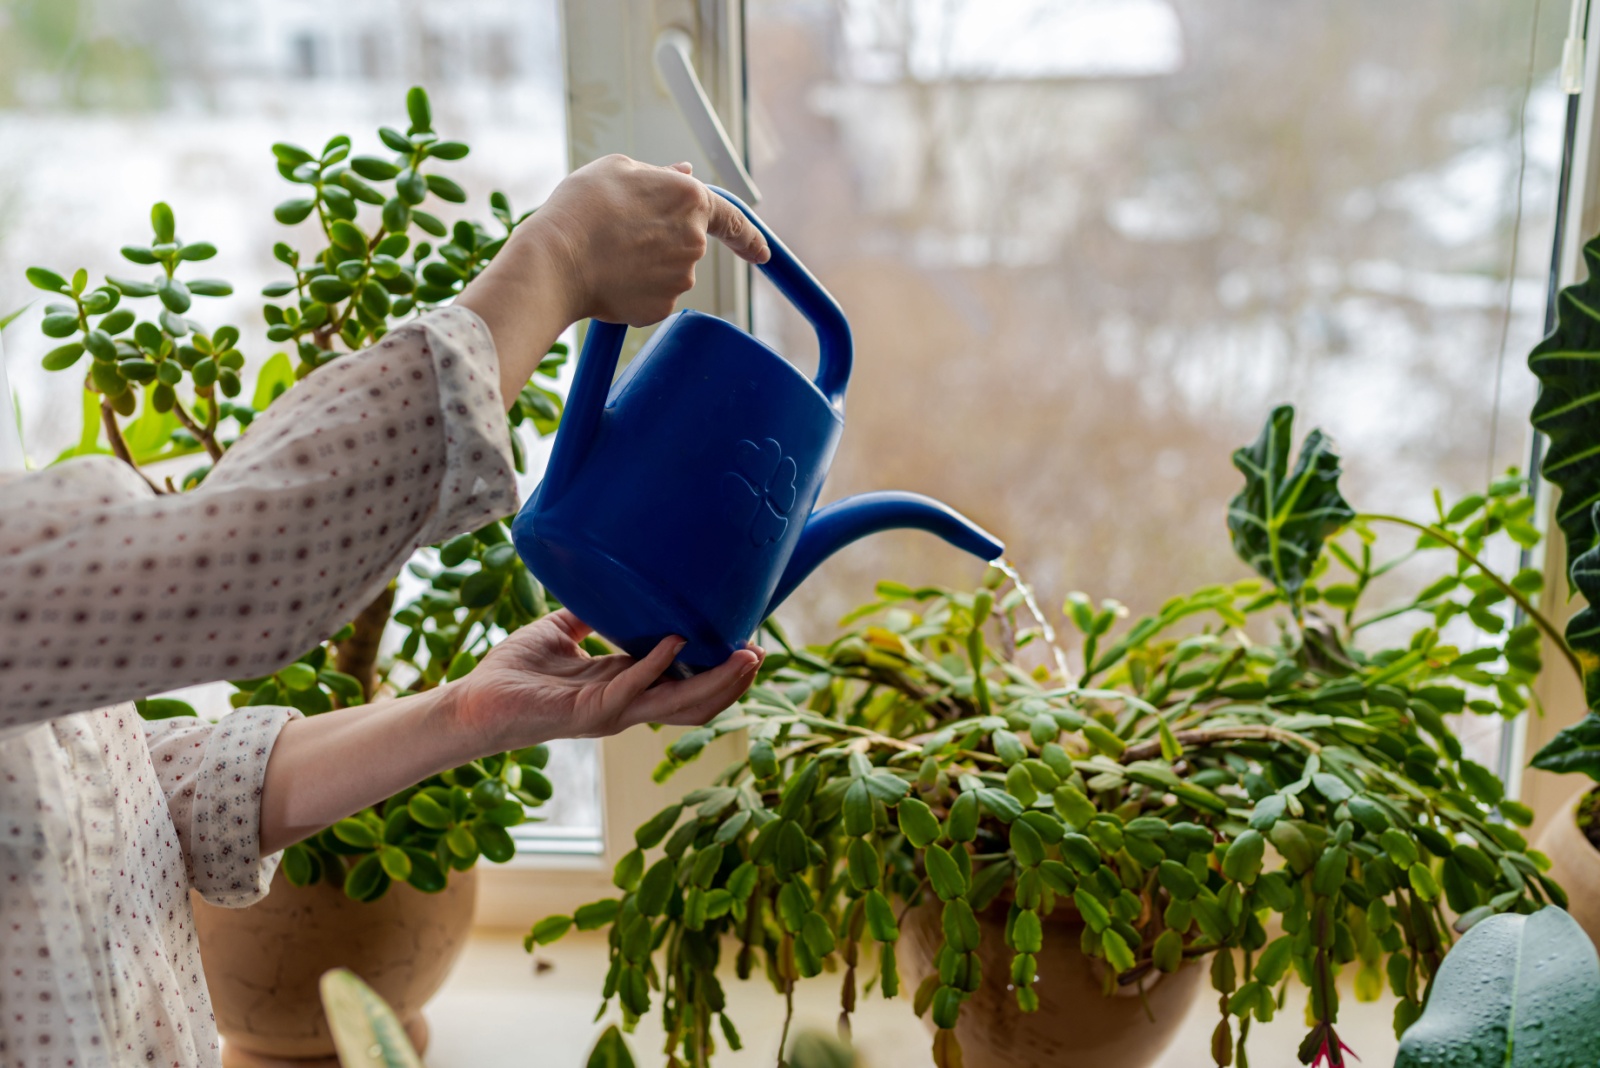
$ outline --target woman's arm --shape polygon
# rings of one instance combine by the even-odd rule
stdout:
[[[260,807],[259,853],[264,857],[433,774],[488,754],[534,745],[559,737],[605,737],[638,723],[701,724],[732,703],[751,685],[762,657],[758,649],[742,650],[712,671],[681,681],[658,681],[682,645],[681,639],[666,639],[639,662],[621,654],[591,658],[578,644],[590,630],[564,609],[512,633],[465,678],[421,694],[289,722],[281,730],[267,764]]]
[[[691,176],[689,163],[659,168],[615,154],[595,161],[572,173],[533,216],[520,225],[488,268],[455,301],[477,313],[489,327],[499,354],[501,391],[508,408],[563,330],[572,323],[589,317],[637,326],[658,322],[672,312],[677,298],[694,286],[696,265],[706,252],[708,235],[722,240],[736,254],[753,263],[764,263],[770,256],[764,237],[734,207]]]
[[[751,259],[765,259],[765,244],[744,218],[680,168],[659,168],[609,156],[571,175],[458,300],[458,304],[396,329],[370,350],[341,358],[311,375],[265,411],[193,493],[157,496],[126,466],[106,457],[86,458],[0,484],[0,730],[201,682],[264,675],[278,669],[360,612],[415,548],[472,529],[515,508],[514,482],[501,406],[515,397],[563,329],[586,314],[639,324],[665,316],[689,285],[709,231]]]

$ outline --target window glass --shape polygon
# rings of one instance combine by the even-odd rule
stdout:
[[[270,248],[283,234],[270,209],[292,191],[274,168],[270,145],[279,139],[319,147],[333,134],[349,133],[358,152],[380,151],[375,128],[403,119],[405,88],[422,83],[430,90],[437,128],[472,145],[472,154],[449,170],[470,195],[460,214],[487,219],[487,195],[502,189],[519,211],[537,205],[567,170],[557,0],[457,0],[451,4],[358,0],[332,5],[295,0],[206,3],[195,0],[0,0],[0,316],[38,295],[22,279],[26,266],[86,267],[92,276],[133,273],[117,252],[120,245],[149,240],[148,205],[161,198],[173,206],[183,238],[212,241],[220,251],[207,268],[234,283],[236,296],[210,303],[207,314],[241,327],[252,368],[273,352],[260,317],[260,288],[281,275]],[[78,439],[80,399],[72,376],[42,372],[38,360],[51,343],[39,333],[37,307],[6,330],[7,362],[28,455],[34,464],[46,463]],[[545,837],[560,851],[597,848],[600,823],[596,748],[592,742],[560,742],[551,747],[556,796],[522,832],[530,849]],[[213,715],[227,709],[225,685],[185,693]]]
[[[1291,5],[1249,0],[749,0],[750,149],[766,217],[840,299],[856,333],[857,353],[844,436],[827,495],[896,487],[935,494],[997,531],[1050,607],[1072,589],[1120,599],[1137,614],[1200,585],[1246,577],[1228,545],[1224,508],[1241,483],[1229,453],[1252,439],[1274,403],[1295,403],[1300,434],[1320,425],[1345,456],[1344,492],[1358,509],[1429,517],[1433,486],[1455,500],[1524,458],[1533,388],[1523,360],[1541,331],[1564,101],[1555,80],[1567,7],[1522,0],[1359,0]],[[974,584],[980,568],[923,534],[870,538],[835,557],[780,613],[797,632],[818,639],[881,578]],[[780,350],[810,359],[805,324],[761,285],[755,320]],[[1478,722],[1479,758],[1492,757],[1498,725]]]

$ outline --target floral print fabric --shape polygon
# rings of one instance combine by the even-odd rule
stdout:
[[[515,487],[493,343],[480,319],[463,308],[436,311],[313,373],[264,412],[194,492],[158,496],[133,469],[106,457],[82,458],[36,472],[0,476],[0,1068],[84,1068],[117,1065],[215,1065],[220,1056],[187,899],[190,887],[220,906],[246,906],[264,895],[277,860],[258,856],[260,793],[273,742],[293,710],[247,706],[214,725],[189,719],[144,723],[128,701],[188,684],[270,674],[354,617],[381,590],[415,548],[482,525],[515,509]]]

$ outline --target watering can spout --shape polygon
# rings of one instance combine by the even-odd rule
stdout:
[[[770,615],[823,560],[845,546],[867,535],[890,529],[920,529],[936,535],[952,545],[986,561],[998,559],[1004,552],[1004,545],[992,535],[947,506],[923,495],[903,492],[871,492],[850,497],[816,510],[806,523],[796,547],[763,615]]]

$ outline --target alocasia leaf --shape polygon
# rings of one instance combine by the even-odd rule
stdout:
[[[1589,277],[1559,293],[1557,328],[1529,354],[1529,366],[1540,382],[1540,393],[1531,417],[1532,425],[1549,439],[1541,472],[1561,490],[1555,517],[1566,539],[1571,587],[1584,595],[1590,606],[1600,603],[1600,463],[1600,240],[1599,236],[1583,247]],[[1600,613],[1586,606],[1568,622],[1566,640],[1583,668],[1587,703],[1592,710],[1600,704]],[[1548,748],[1535,761],[1545,758]]]
[[[1293,447],[1293,407],[1286,405],[1275,408],[1254,444],[1234,451],[1233,462],[1245,477],[1245,488],[1229,503],[1228,524],[1237,555],[1295,601],[1326,539],[1356,514],[1339,492],[1340,460],[1320,431],[1314,430],[1307,437],[1291,472],[1289,462]]]
[[[1531,417],[1532,425],[1549,438],[1541,473],[1561,490],[1556,518],[1568,542],[1569,559],[1575,560],[1597,545],[1597,529],[1592,509],[1600,500],[1600,349],[1600,237],[1585,245],[1584,256],[1590,272],[1583,282],[1565,288],[1559,295],[1557,328],[1529,354],[1529,366],[1540,382],[1540,393]]]
[[[1551,906],[1531,915],[1501,914],[1479,921],[1446,956],[1433,983],[1423,1014],[1403,1036],[1394,1068],[1526,1068],[1591,1068],[1597,1059],[1593,1036],[1600,1034],[1600,960],[1583,930],[1562,909]]]
[[[1533,768],[1560,773],[1580,772],[1600,781],[1600,716],[1592,712],[1579,722],[1559,732],[1531,761]]]

